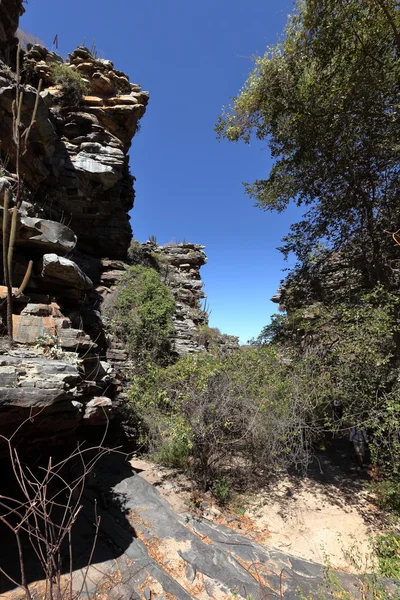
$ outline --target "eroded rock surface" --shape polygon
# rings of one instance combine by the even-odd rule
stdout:
[[[153,250],[158,258],[167,284],[172,292],[176,305],[176,309],[173,318],[173,322],[176,334],[175,343],[175,351],[179,356],[205,351],[205,347],[198,339],[198,328],[208,323],[208,314],[203,310],[201,302],[205,297],[200,271],[201,267],[206,264],[207,258],[202,245],[184,242],[162,246],[154,246]]]

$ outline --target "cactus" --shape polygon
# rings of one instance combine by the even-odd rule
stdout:
[[[9,239],[9,216],[10,194],[10,190],[6,189],[4,195],[3,218],[3,227],[2,231],[3,239],[3,260],[4,282],[7,289],[7,328],[10,338],[10,330],[12,335],[12,284],[10,281],[10,277],[7,258]]]
[[[10,226],[9,219],[10,191],[6,190],[4,198],[3,241],[3,263],[4,279],[7,290],[7,331],[11,346],[13,342],[13,324],[12,320],[13,308],[13,292],[12,281],[13,261],[18,215],[19,210],[22,204],[22,182],[20,170],[21,157],[27,152],[27,147],[30,133],[32,128],[35,123],[42,81],[40,80],[38,88],[34,107],[29,124],[26,128],[21,121],[21,115],[23,100],[23,90],[21,90],[21,45],[18,44],[16,63],[16,92],[13,104],[13,140],[16,147],[16,169],[17,183],[15,201],[12,213]],[[33,261],[31,260],[28,264],[27,270],[21,285],[15,294],[15,298],[22,294],[28,283],[32,273]]]

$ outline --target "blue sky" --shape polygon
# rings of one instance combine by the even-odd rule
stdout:
[[[161,244],[172,240],[196,242],[205,245],[208,261],[202,272],[211,313],[210,324],[226,333],[239,336],[243,343],[258,334],[276,308],[269,300],[283,276],[281,269],[288,266],[276,249],[291,222],[297,218],[295,208],[281,215],[259,211],[244,192],[242,184],[265,176],[271,165],[269,152],[265,145],[255,142],[249,146],[217,141],[213,128],[223,105],[239,91],[252,67],[251,56],[263,53],[267,45],[273,44],[281,33],[292,6],[292,0],[170,0],[67,0],[29,0],[21,25],[23,29],[38,36],[50,47],[56,33],[59,39],[59,52],[64,56],[85,41],[89,48],[94,40],[101,57],[113,60],[116,67],[129,75],[131,80],[150,92],[150,103],[139,134],[134,138],[131,153],[131,169],[136,178],[136,203],[131,215],[135,238],[143,241],[153,234]]]

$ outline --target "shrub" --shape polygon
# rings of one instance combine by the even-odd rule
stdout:
[[[192,432],[181,417],[177,416],[165,420],[162,434],[164,438],[162,443],[154,455],[155,460],[164,466],[181,469],[185,469],[189,459],[193,445],[192,438]],[[159,421],[159,428],[162,422]]]
[[[158,271],[160,267],[159,266],[159,262],[156,253],[148,251],[150,250],[144,247],[138,240],[132,239],[129,247],[127,253],[127,260],[130,265],[141,265],[151,267]]]
[[[217,479],[212,488],[212,492],[218,501],[222,506],[226,505],[229,501],[231,499],[232,495],[231,483],[228,477],[222,476]]]
[[[131,409],[142,422],[149,449],[163,461],[176,451],[176,445],[183,446],[178,432],[184,431],[185,451],[180,453],[180,458],[186,458],[185,466],[206,490],[219,478],[228,475],[227,470],[234,470],[239,478],[267,477],[280,469],[295,466],[303,471],[311,460],[313,440],[320,434],[314,403],[316,397],[311,386],[308,371],[301,366],[292,377],[285,377],[286,368],[273,348],[242,349],[226,358],[207,354],[186,357],[165,368],[155,368],[133,379],[130,391]]]
[[[381,535],[376,538],[375,550],[378,557],[380,571],[383,576],[391,578],[400,578],[400,533],[392,532],[385,535]]]
[[[171,360],[171,342],[174,333],[172,318],[175,308],[175,303],[167,286],[162,282],[158,273],[153,268],[137,265],[128,268],[127,273],[117,288],[112,304],[106,307],[105,313],[109,318],[112,330],[126,345],[128,351],[136,366],[137,370],[145,370],[148,364],[155,362],[161,364],[168,364]]]
[[[341,302],[329,305],[321,303],[293,311],[287,315],[275,318],[270,326],[266,327],[259,340],[262,344],[279,346],[284,354],[290,357],[294,363],[307,362],[312,366],[310,375],[315,382],[325,379],[326,385],[320,385],[320,406],[329,405],[329,397],[332,392],[340,397],[343,409],[341,427],[362,424],[369,430],[369,445],[373,462],[379,472],[379,490],[381,504],[395,505],[394,483],[400,472],[400,411],[398,367],[399,363],[400,297],[395,293],[385,291],[380,285],[350,303]],[[326,431],[338,429],[338,424],[325,408],[324,413]],[[384,499],[385,487],[389,495]]]
[[[377,499],[378,506],[384,510],[394,512],[400,514],[400,481],[389,474],[384,474],[380,479],[373,481],[372,488]]]
[[[78,107],[82,103],[83,97],[87,90],[87,85],[79,73],[71,68],[68,64],[62,63],[54,63],[51,67],[51,71],[53,78],[55,84],[61,86],[61,105],[66,108],[73,107]]]
[[[218,342],[222,335],[218,328],[213,328],[207,325],[202,325],[197,328],[196,335],[197,342],[201,345],[205,346],[207,348],[213,348]]]

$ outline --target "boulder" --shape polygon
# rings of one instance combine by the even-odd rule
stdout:
[[[89,335],[85,334],[82,330],[70,328],[62,328],[57,332],[60,345],[63,349],[74,350],[72,351],[84,350],[88,351],[90,350],[94,350],[98,347],[91,339]]]
[[[51,316],[61,318],[63,317],[60,307],[57,303],[54,302],[49,304],[45,303],[28,303],[25,307],[21,312],[21,315],[27,315],[45,317]]]
[[[78,266],[71,260],[59,256],[52,253],[43,255],[42,278],[55,282],[59,285],[67,287],[71,287],[80,290],[88,290],[93,287],[93,283]]]

